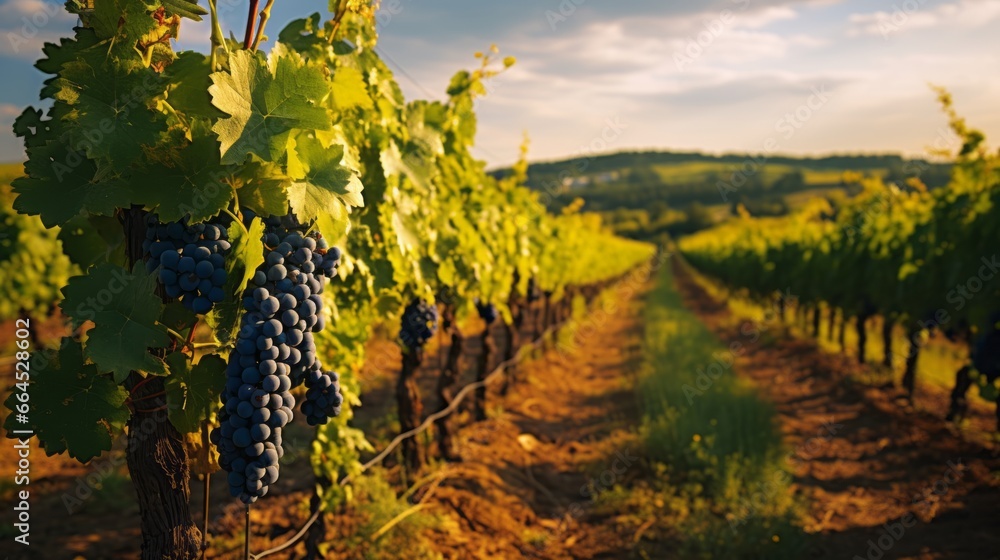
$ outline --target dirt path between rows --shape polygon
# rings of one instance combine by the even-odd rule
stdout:
[[[640,295],[620,301],[617,313],[594,312],[603,319],[597,328],[576,334],[575,344],[565,351],[550,350],[540,358],[520,366],[517,381],[505,398],[495,397],[490,406],[500,412],[488,420],[463,428],[458,434],[458,450],[463,460],[443,467],[443,481],[427,499],[449,522],[431,538],[443,556],[450,559],[489,558],[513,559],[626,558],[632,536],[591,511],[586,484],[624,461],[637,461],[638,443],[633,439],[638,414],[631,373],[636,371],[641,348]]]
[[[901,406],[893,389],[876,389],[852,381],[860,366],[845,357],[822,352],[813,342],[790,337],[777,326],[754,344],[750,330],[731,318],[726,305],[711,298],[693,279],[683,264],[673,261],[678,287],[688,304],[724,342],[740,341],[745,349],[736,361],[737,373],[755,381],[777,409],[781,429],[795,457],[792,463],[796,491],[808,500],[805,529],[814,536],[809,557],[855,559],[1000,559],[1000,462],[995,448],[966,439],[934,413],[909,410]]]

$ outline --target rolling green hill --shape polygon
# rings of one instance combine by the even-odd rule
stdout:
[[[841,196],[851,193],[852,187],[843,181],[845,172],[853,172],[899,182],[916,176],[930,188],[946,185],[950,173],[950,165],[892,155],[841,155],[812,158],[741,155],[712,155],[694,152],[647,151],[607,154],[530,164],[528,171],[528,186],[541,192],[556,210],[581,197],[585,202],[584,210],[603,214],[606,222],[619,233],[636,237],[650,237],[666,231],[674,235],[695,231],[730,216],[740,203],[755,215],[782,215],[819,196]],[[498,177],[507,174],[510,170],[502,169],[494,172]]]
[[[550,195],[557,206],[565,205],[577,197],[585,198],[588,210],[605,211],[623,208],[648,208],[655,203],[666,204],[673,208],[682,208],[693,203],[711,206],[730,203],[741,198],[751,202],[755,199],[842,187],[841,178],[844,172],[851,171],[897,180],[918,176],[931,188],[946,184],[950,166],[930,163],[924,160],[909,160],[897,155],[845,155],[811,158],[749,156],[732,154],[719,156],[693,152],[626,152],[531,164],[528,171],[528,185]],[[508,170],[498,170],[497,175],[504,175]]]

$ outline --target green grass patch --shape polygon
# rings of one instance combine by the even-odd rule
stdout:
[[[777,427],[773,407],[759,396],[753,385],[733,374],[733,353],[709,332],[699,319],[684,307],[669,271],[664,269],[645,309],[644,365],[636,388],[643,411],[643,431],[646,453],[660,473],[656,478],[661,502],[668,505],[667,517],[680,535],[682,558],[800,558],[805,537],[797,524],[799,510],[791,490],[786,451]]]

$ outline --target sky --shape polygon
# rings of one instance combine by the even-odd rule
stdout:
[[[654,0],[383,0],[378,17],[380,48],[408,98],[441,98],[453,72],[477,66],[473,53],[498,45],[501,56],[515,55],[518,64],[490,81],[489,94],[478,103],[480,123],[475,154],[495,167],[514,162],[525,133],[531,140],[529,158],[536,161],[633,149],[661,149],[723,153],[758,153],[770,151],[796,155],[891,152],[920,157],[931,147],[956,147],[928,84],[944,86],[953,93],[958,111],[990,138],[1000,137],[1000,0],[708,0],[681,2]],[[43,43],[67,35],[76,20],[61,11],[62,0],[0,0],[0,137],[0,161],[18,161],[24,153],[9,127],[24,106],[36,102],[43,75],[32,67]],[[276,0],[269,28],[273,37],[287,21],[326,9],[326,1]],[[245,1],[219,0],[224,28],[241,37],[246,15]],[[208,24],[183,23],[178,49],[208,50]]]

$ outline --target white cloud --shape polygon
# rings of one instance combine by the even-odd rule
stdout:
[[[776,6],[766,8],[757,12],[753,12],[737,15],[737,26],[752,29],[758,29],[766,26],[778,21],[796,19],[799,13],[787,6]]]
[[[12,123],[15,117],[19,115],[22,111],[22,109],[10,103],[0,103],[0,121],[5,123],[10,122]]]
[[[42,45],[47,42],[56,42],[61,37],[66,35],[76,20],[75,16],[66,12],[62,2],[51,0],[9,0],[0,5],[0,55],[31,60],[40,58]]]
[[[881,10],[873,12],[851,14],[848,19],[850,26],[848,32],[850,36],[871,35],[887,37],[903,31],[933,28],[974,28],[989,24],[1000,18],[1000,0],[961,0],[932,7],[920,5],[926,0],[922,0],[919,4],[915,2],[908,2],[897,5],[890,11]]]

